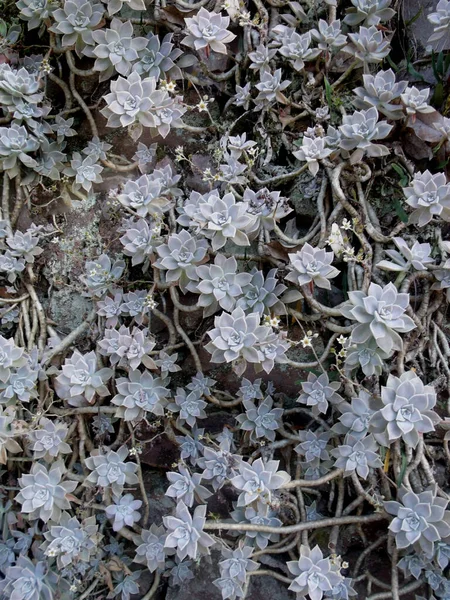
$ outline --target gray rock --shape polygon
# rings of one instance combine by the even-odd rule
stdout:
[[[433,32],[433,27],[427,18],[428,14],[435,11],[438,0],[405,0],[401,5],[402,16],[405,23],[410,23],[407,32],[411,40],[419,50],[423,50],[431,45],[436,52],[450,48],[450,35],[448,34],[439,40],[430,44],[428,40]]]
[[[219,589],[212,585],[212,581],[220,577],[218,563],[221,559],[219,551],[213,551],[209,563],[207,558],[203,558],[198,566],[194,569],[194,579],[187,581],[182,587],[169,585],[167,591],[166,600],[221,600],[221,594]],[[288,591],[287,586],[280,582],[269,576],[252,576],[250,585],[246,600],[294,600],[295,596],[293,593]]]
[[[79,325],[83,322],[87,315],[92,310],[92,301],[71,289],[64,289],[58,290],[54,289],[51,294],[48,307],[48,315],[54,322],[58,324],[58,332],[67,334],[74,330]]]

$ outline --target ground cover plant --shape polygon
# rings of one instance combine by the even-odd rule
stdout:
[[[447,311],[450,298],[450,215],[448,85],[449,54],[444,49],[450,26],[450,0],[440,0],[426,17],[432,32],[424,55],[414,59],[404,35],[409,25],[391,0],[235,0],[215,1],[157,0],[3,0],[0,24],[0,465],[0,600],[150,599],[183,597],[266,600],[258,579],[276,586],[276,597],[316,600],[450,599],[450,449],[450,331]],[[431,84],[417,69],[431,65]]]

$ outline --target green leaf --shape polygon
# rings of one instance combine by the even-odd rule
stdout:
[[[401,452],[402,461],[401,464],[401,468],[398,479],[397,480],[397,485],[399,488],[402,484],[406,471],[408,463],[407,455],[403,452]]]
[[[326,99],[329,106],[331,107],[332,104],[332,100],[333,90],[327,78],[328,77],[324,77],[325,91]]]
[[[424,81],[425,81],[423,76],[416,70],[410,61],[408,61],[407,64],[407,71],[417,79],[415,80]]]
[[[440,52],[439,52],[437,60],[437,70],[441,78],[444,76],[444,56],[442,51]]]
[[[409,183],[409,177],[407,172],[403,167],[396,163],[392,163],[391,165],[393,169],[400,177],[399,184],[403,187],[407,186]]]
[[[403,223],[407,223],[409,218],[402,205],[399,199],[398,198],[394,198],[393,202],[396,213],[398,217]]]
[[[420,7],[419,11],[409,20],[405,23],[406,27],[408,27],[412,25],[418,19],[422,13],[423,9],[423,7]]]
[[[440,106],[443,104],[444,98],[444,87],[442,81],[439,81],[436,85],[431,101],[431,105],[432,104],[436,106]]]
[[[390,56],[388,55],[386,58],[389,64],[396,74],[397,73],[398,73],[400,69],[400,67],[395,63],[394,62]]]

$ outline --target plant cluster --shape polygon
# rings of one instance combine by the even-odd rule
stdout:
[[[0,465],[0,596],[2,600],[62,600],[150,598],[199,577],[202,561],[216,560],[218,577],[212,582],[224,600],[245,599],[256,576],[271,575],[300,599],[333,600],[394,598],[415,592],[438,599],[450,599],[450,530],[449,489],[436,466],[449,468],[450,352],[447,311],[450,294],[450,184],[447,179],[450,125],[431,89],[402,78],[390,56],[397,16],[390,0],[294,2],[226,0],[224,4],[130,0],[16,0],[12,22],[0,21],[0,169],[2,177],[0,212]],[[51,301],[44,290],[53,244],[64,246],[65,222],[60,213],[89,220],[97,210],[109,233],[83,259],[79,287],[91,311],[67,334],[51,317]],[[154,485],[145,465],[160,442],[177,457],[164,471],[166,514],[151,519]],[[450,31],[450,1],[440,0],[428,19],[433,26],[432,45]],[[430,161],[416,168],[398,142],[406,134],[427,150]],[[369,556],[383,547],[388,583],[371,572]],[[348,529],[361,554],[347,563],[344,528]],[[221,515],[212,514],[213,501],[221,506]],[[25,51],[38,45],[42,56]]]

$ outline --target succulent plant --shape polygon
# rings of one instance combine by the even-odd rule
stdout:
[[[420,90],[414,86],[410,87],[407,87],[401,95],[401,99],[406,111],[406,114],[410,116],[416,115],[416,113],[430,113],[434,112],[434,108],[427,103],[430,92],[430,88],[427,88]]]
[[[0,381],[0,403],[10,404],[18,401],[23,402],[29,402],[31,398],[36,397],[36,381],[38,374],[36,370],[32,370],[25,364],[16,370],[12,371],[7,382],[4,383]]]
[[[145,564],[151,573],[157,570],[163,571],[165,567],[166,552],[164,547],[167,534],[164,527],[152,524],[149,530],[142,529],[140,536],[142,542],[137,546],[134,562],[141,564]]]
[[[88,403],[94,403],[95,394],[104,397],[109,395],[109,391],[105,384],[113,376],[113,371],[108,368],[103,368],[97,371],[97,358],[95,352],[92,351],[84,355],[75,349],[71,357],[66,359],[61,372],[55,380],[55,389],[59,397],[67,400],[70,405],[77,406]]]
[[[119,407],[116,415],[128,421],[139,421],[146,417],[148,412],[160,416],[164,415],[164,408],[170,392],[164,385],[164,381],[158,377],[154,378],[148,371],[141,373],[136,370],[131,370],[128,374],[128,378],[118,378],[116,382],[118,393],[110,402]]]
[[[68,168],[64,169],[65,174],[71,177],[75,177],[75,181],[71,189],[78,190],[81,186],[87,193],[91,192],[94,183],[101,183],[103,180],[101,176],[103,169],[102,165],[97,164],[98,160],[97,155],[91,155],[84,157],[79,152],[74,152]]]
[[[427,169],[424,173],[416,173],[412,181],[410,186],[403,188],[407,204],[416,210],[410,216],[409,222],[422,227],[431,221],[434,216],[438,216],[446,221],[450,221],[450,185],[448,184],[444,173],[431,174]]]
[[[390,50],[389,42],[383,37],[383,32],[374,25],[368,27],[360,26],[358,33],[349,33],[348,36],[353,44],[345,47],[344,50],[365,64],[381,63],[385,57],[389,54]]]
[[[87,142],[87,146],[82,150],[82,154],[89,155],[96,157],[96,160],[107,160],[107,152],[112,149],[112,145],[100,140],[98,136],[94,136],[91,140]]]
[[[15,453],[21,452],[23,450],[14,438],[15,433],[11,426],[15,420],[15,415],[16,414],[4,411],[2,407],[0,407],[0,464],[5,465],[7,464],[8,456],[8,452]]]
[[[17,231],[10,237],[6,238],[6,243],[9,248],[12,255],[18,258],[23,258],[25,262],[30,264],[34,263],[35,257],[39,256],[43,252],[42,248],[38,247],[39,242],[39,238],[34,236],[30,230],[28,230],[24,233]]]
[[[89,562],[92,553],[95,552],[98,543],[101,537],[98,533],[98,526],[94,515],[85,519],[80,523],[76,517],[72,517],[65,510],[61,516],[60,520],[54,523],[49,522],[48,527],[48,531],[44,533],[45,541],[41,546],[46,556],[52,557],[56,556],[58,568],[63,569],[73,562],[81,561],[85,562]]]
[[[258,348],[266,339],[270,332],[270,328],[259,325],[260,321],[260,315],[256,313],[245,314],[242,308],[238,307],[233,310],[231,314],[223,313],[215,319],[214,324],[215,326],[208,334],[211,340],[204,348],[212,354],[211,362],[216,363],[235,361],[240,358],[252,363],[260,363],[262,358],[261,352]]]
[[[247,233],[256,220],[248,213],[248,202],[236,202],[235,197],[232,193],[227,193],[221,199],[216,189],[204,196],[193,193],[184,206],[184,214],[177,219],[181,225],[188,226],[197,232],[201,232],[206,238],[210,239],[213,250],[216,251],[223,247],[228,240],[239,246],[246,246],[250,245]]]
[[[72,452],[69,444],[65,441],[68,433],[68,428],[65,423],[51,420],[45,417],[41,417],[39,421],[39,428],[29,432],[28,437],[32,444],[32,449],[35,459],[43,458],[46,462],[50,462],[60,454],[68,454]]]
[[[281,524],[281,520],[275,517],[273,511],[269,510],[263,514],[257,512],[251,505],[244,508],[237,508],[230,513],[233,520],[239,523],[249,523],[249,524],[275,527],[279,527]],[[276,542],[279,540],[279,534],[273,533],[269,533],[262,531],[247,531],[246,533],[245,544],[254,545],[261,549],[265,549],[268,545],[269,541]]]
[[[347,434],[357,439],[363,439],[368,433],[370,419],[375,412],[371,405],[371,397],[368,392],[361,390],[358,397],[352,399],[350,404],[344,403],[338,406],[342,414],[339,418],[339,423],[336,423],[331,429],[338,434]]]
[[[7,339],[0,335],[0,382],[5,384],[9,381],[12,372],[11,369],[19,368],[25,365],[26,361],[26,356],[24,356],[24,350],[16,345],[13,339]]]
[[[420,435],[434,430],[434,425],[440,421],[440,417],[432,410],[436,403],[436,393],[433,387],[429,385],[424,385],[420,378],[412,371],[407,371],[399,377],[390,374],[386,386],[381,387],[381,400],[384,406],[371,417],[369,428],[378,442],[383,445],[389,447],[392,441],[402,438],[406,445],[415,448],[419,442]]]
[[[142,126],[150,128],[153,136],[158,133],[165,138],[169,132],[171,126],[177,126],[181,121],[181,117],[185,110],[177,100],[172,98],[167,91],[157,88],[157,81],[153,76],[142,79],[138,72],[134,71],[125,78],[120,76],[116,80],[111,82],[110,93],[104,96],[106,106],[100,111],[107,120],[107,127],[127,127],[136,123]]]
[[[330,437],[330,433],[328,432],[317,433],[312,431],[303,430],[300,431],[298,436],[301,441],[294,449],[299,455],[304,455],[307,462],[313,461],[316,459],[324,460],[329,460],[328,444]]]
[[[344,469],[344,476],[348,475],[355,472],[364,479],[367,479],[369,472],[369,468],[375,468],[382,467],[382,462],[378,453],[378,446],[374,439],[371,435],[361,439],[348,435],[345,439],[344,443],[336,448],[331,450],[330,454],[336,458],[335,467]]]
[[[174,173],[170,164],[169,164],[154,170],[148,177],[153,181],[159,180],[161,187],[161,194],[171,200],[183,195],[182,190],[175,185],[181,180],[181,175]]]
[[[268,70],[270,61],[274,58],[277,52],[277,49],[271,49],[261,44],[256,47],[255,51],[248,54],[251,63],[249,68],[256,71]]]
[[[306,382],[302,382],[302,386],[303,392],[296,401],[311,408],[312,414],[316,415],[327,412],[329,404],[338,405],[343,402],[343,398],[337,392],[341,386],[341,382],[330,382],[327,374],[323,373],[318,376],[313,373],[309,373]]]
[[[327,592],[325,598],[335,600],[349,600],[350,597],[357,596],[357,592],[352,586],[354,581],[350,578],[342,578],[341,581],[336,584],[331,592]]]
[[[439,567],[443,570],[447,567],[450,562],[450,543],[438,542],[436,545],[435,559]]]
[[[19,168],[18,161],[27,167],[33,168],[38,162],[28,154],[36,151],[39,147],[39,141],[32,135],[27,130],[24,125],[20,126],[13,122],[9,127],[0,127],[0,162],[2,170],[7,171],[9,176],[12,177],[16,175]]]
[[[355,369],[360,368],[366,376],[379,375],[381,374],[384,364],[384,360],[390,357],[390,352],[385,352],[379,348],[375,339],[372,338],[363,343],[350,345],[347,349],[347,354],[345,362],[345,366],[346,370],[351,372]]]
[[[328,279],[336,277],[339,273],[339,270],[331,266],[334,259],[334,253],[325,251],[324,249],[314,248],[307,243],[305,243],[301,250],[293,254],[289,254],[290,266],[289,264],[290,273],[284,278],[299,285],[305,285],[312,282],[319,287],[327,289],[331,289],[331,285]]]
[[[59,578],[54,572],[49,569],[47,563],[43,561],[33,562],[24,555],[19,555],[17,559],[16,564],[5,569],[5,577],[0,582],[0,593],[6,598],[13,600],[46,600],[53,600],[54,596],[53,593],[57,582]]]
[[[136,500],[132,494],[126,494],[120,498],[116,498],[115,502],[106,507],[106,514],[109,519],[113,520],[113,530],[118,531],[124,527],[125,525],[131,527],[140,520],[141,515],[138,511],[142,505],[142,500]]]
[[[322,137],[309,137],[305,135],[303,138],[302,146],[296,151],[292,153],[299,161],[306,161],[309,171],[315,176],[319,170],[319,161],[330,156],[332,149],[326,147],[326,139]]]
[[[0,78],[0,104],[6,108],[10,113],[22,102],[33,105],[40,103],[45,95],[39,91],[41,87],[41,80],[35,73],[31,73],[24,67],[17,69],[12,68],[8,65],[3,65]]]
[[[271,441],[275,441],[275,431],[279,428],[282,415],[284,411],[282,408],[273,408],[273,400],[269,395],[257,406],[250,400],[244,400],[243,404],[246,412],[236,417],[241,430],[251,432],[251,438],[254,440],[264,437]]]
[[[257,379],[252,382],[245,378],[243,378],[240,387],[238,391],[238,395],[244,400],[263,400],[264,397],[261,388],[262,379]]]
[[[266,188],[262,188],[256,192],[246,187],[243,197],[243,200],[248,203],[248,212],[255,217],[256,221],[255,226],[256,231],[263,229],[270,232],[274,229],[274,224],[292,212],[293,209],[287,204],[287,198],[281,197],[280,192],[270,191]]]
[[[185,561],[180,562],[173,567],[170,572],[170,579],[171,585],[177,586],[181,586],[183,583],[192,579],[195,577],[191,570],[191,568],[193,561]]]
[[[177,505],[175,512],[176,516],[164,516],[163,519],[164,524],[168,531],[164,546],[165,548],[176,549],[176,553],[179,559],[183,560],[188,556],[195,560],[200,555],[205,554],[209,554],[209,548],[216,543],[212,537],[203,531],[203,527],[206,519],[206,505],[197,506],[192,516],[184,502],[180,500]]]
[[[373,140],[383,139],[388,135],[392,128],[386,121],[378,122],[378,111],[374,106],[366,110],[356,111],[351,115],[347,115],[343,117],[343,124],[338,128],[342,136],[340,143],[340,147],[347,151],[358,149],[357,154],[362,157],[365,154],[370,157],[382,156],[388,154],[388,149],[383,145],[374,143]]]
[[[361,23],[367,26],[377,26],[381,22],[389,21],[396,14],[394,9],[389,8],[392,0],[351,0],[354,8],[351,8],[344,19],[344,22],[351,26],[359,25]]]
[[[78,485],[76,481],[61,481],[66,469],[62,460],[58,460],[51,465],[49,470],[41,464],[36,462],[32,465],[30,474],[23,474],[19,479],[20,492],[16,495],[15,500],[22,505],[21,509],[23,513],[28,514],[30,519],[40,519],[46,523],[51,519],[53,522],[59,522],[62,510],[72,508],[66,495],[73,492]]]
[[[241,308],[246,312],[257,312],[261,315],[272,313],[279,314],[285,311],[278,297],[287,289],[283,284],[279,283],[276,277],[277,269],[271,269],[264,278],[263,272],[253,267],[249,274],[251,277],[250,281],[243,286],[242,295],[237,299],[236,306]]]
[[[139,59],[139,53],[147,46],[147,39],[143,37],[133,37],[133,26],[131,21],[122,22],[119,18],[114,17],[110,24],[110,28],[106,30],[97,30],[91,33],[96,45],[93,51],[96,58],[93,69],[100,72],[100,81],[105,81],[111,77],[115,71],[121,75],[126,76],[131,72],[133,63]]]
[[[367,294],[361,291],[349,292],[349,302],[340,308],[342,313],[347,318],[358,321],[358,325],[352,330],[351,341],[357,344],[362,344],[373,338],[378,346],[383,351],[389,353],[395,350],[401,350],[403,346],[402,340],[399,333],[407,333],[416,327],[411,317],[404,314],[409,304],[409,293],[399,293],[394,285],[390,283],[383,287],[371,282]]]
[[[295,31],[292,31],[289,36],[284,38],[281,47],[278,48],[278,52],[283,56],[287,58],[295,71],[302,71],[305,65],[305,61],[313,61],[320,53],[320,49],[314,49],[310,48],[311,42],[311,32],[300,34]]]
[[[202,478],[210,481],[213,488],[216,491],[222,487],[227,480],[237,476],[239,467],[242,462],[242,457],[230,452],[230,440],[225,440],[221,442],[218,450],[214,450],[206,446],[203,449],[203,457],[197,461],[199,467],[204,469],[202,474]]]
[[[169,355],[165,351],[161,350],[159,354],[159,359],[155,360],[155,364],[160,368],[161,372],[161,376],[163,379],[171,373],[177,372],[181,370],[180,366],[176,364],[178,357],[178,353],[173,354]]]
[[[250,465],[243,462],[239,464],[239,474],[231,478],[231,482],[234,487],[241,492],[238,498],[237,506],[241,507],[256,503],[257,508],[263,508],[271,503],[273,492],[281,487],[291,479],[286,471],[278,471],[279,461],[273,460],[264,461],[260,457]]]
[[[0,272],[7,273],[7,279],[10,283],[14,283],[17,279],[17,275],[25,270],[25,262],[23,258],[18,258],[14,256],[8,249],[4,254],[0,255]]]
[[[221,254],[217,254],[214,260],[214,264],[197,266],[196,270],[196,274],[199,280],[190,282],[186,288],[190,290],[201,294],[198,299],[198,306],[204,307],[203,314],[204,317],[210,316],[216,312],[220,307],[225,310],[231,312],[236,304],[236,298],[242,294],[242,287],[251,282],[251,275],[247,273],[236,273],[237,269],[237,260],[233,257],[227,258]]]
[[[111,364],[136,370],[142,362],[148,369],[155,369],[155,364],[149,354],[154,347],[156,342],[148,334],[148,328],[140,329],[137,327],[132,327],[131,333],[129,328],[122,325],[118,330],[110,328],[105,329],[105,337],[98,342],[100,353],[104,355],[109,356]]]
[[[122,288],[117,290],[113,290],[115,296],[106,296],[97,302],[97,314],[100,316],[106,317],[105,324],[107,328],[114,328],[119,321],[119,318],[123,312],[122,308],[123,294]]]
[[[398,501],[384,501],[384,510],[395,517],[388,527],[394,535],[397,548],[404,549],[412,547],[421,554],[430,559],[434,557],[436,542],[443,540],[448,542],[450,535],[450,511],[445,510],[448,504],[448,500],[436,496],[436,489],[430,488],[418,494],[401,487],[398,492]]]
[[[55,23],[50,27],[50,31],[58,34],[62,34],[61,42],[64,47],[69,47],[75,45],[75,50],[80,57],[83,54],[92,58],[95,43],[93,37],[93,31],[100,23],[104,13],[104,9],[102,5],[98,3],[93,3],[83,0],[65,0],[62,8],[58,8],[52,12]]]
[[[407,577],[410,573],[416,580],[420,577],[422,572],[428,567],[430,566],[430,562],[424,556],[420,554],[415,553],[413,554],[407,555],[401,558],[398,563],[398,568],[402,570]]]
[[[178,282],[178,285],[183,292],[187,290],[190,282],[197,281],[199,278],[196,267],[202,262],[206,255],[208,244],[206,240],[193,237],[188,231],[182,229],[179,234],[173,233],[168,237],[167,244],[161,244],[156,248],[159,258],[154,264],[155,267],[165,272],[166,282]]]
[[[110,16],[117,13],[122,9],[124,5],[130,9],[137,11],[142,11],[146,10],[146,8],[144,0],[108,0],[107,5],[108,13]]]
[[[341,23],[339,19],[333,21],[329,24],[325,19],[319,19],[318,24],[318,29],[311,29],[311,35],[314,40],[318,42],[318,49],[327,52],[331,49],[338,49],[345,45],[347,41],[347,35],[342,34]]]
[[[200,439],[203,439],[204,429],[199,429],[196,425],[192,429],[192,435],[178,436],[177,435],[176,440],[180,447],[180,458],[183,462],[188,458],[193,466],[197,465],[197,460],[203,454],[204,446]]]
[[[133,485],[138,483],[138,478],[136,474],[137,466],[135,463],[125,461],[129,453],[127,446],[122,446],[116,451],[110,450],[103,454],[98,450],[94,450],[89,457],[85,459],[86,466],[91,472],[88,476],[85,481],[101,488],[110,488],[113,494],[117,496],[121,495],[125,484]]]
[[[187,422],[190,427],[195,427],[197,418],[206,418],[206,414],[204,410],[208,404],[205,401],[201,399],[201,395],[196,391],[192,391],[188,393],[182,388],[177,388],[177,392],[174,398],[174,402],[170,403],[167,407],[168,410],[179,414],[180,423]]]
[[[150,77],[154,77],[158,80],[163,79],[181,79],[181,70],[175,65],[175,61],[184,53],[179,49],[174,47],[172,40],[173,34],[169,33],[165,35],[161,42],[158,36],[152,33],[148,33],[146,38],[147,42],[145,48],[139,52],[139,60],[133,64],[133,70],[142,75]]]
[[[205,487],[201,485],[202,475],[198,473],[191,474],[188,468],[181,464],[178,467],[178,472],[171,472],[167,473],[167,478],[171,484],[167,489],[165,493],[168,496],[174,498],[177,502],[181,500],[184,502],[187,507],[192,507],[195,499],[199,502],[205,503],[207,498],[211,496],[211,494]]]
[[[295,577],[289,588],[301,598],[308,594],[311,600],[320,600],[324,597],[324,593],[331,592],[335,586],[339,584],[342,578],[339,572],[337,565],[328,558],[324,558],[321,550],[317,544],[312,550],[309,547],[302,544],[300,547],[300,558],[296,561],[288,561],[287,566],[289,570]]]
[[[427,270],[427,265],[434,263],[434,259],[430,255],[432,246],[428,243],[420,243],[416,240],[410,249],[404,238],[394,237],[393,240],[399,251],[395,250],[385,250],[385,253],[392,261],[381,260],[376,266],[384,270],[400,272],[406,272],[412,267],[417,270]]]
[[[225,582],[231,582],[241,589],[235,592],[235,596],[243,597],[244,593],[242,589],[246,582],[247,578],[247,573],[256,571],[260,565],[249,558],[253,552],[253,547],[241,544],[234,550],[223,548],[222,553],[224,559],[219,562],[220,574],[220,578],[212,582],[222,591],[222,597],[225,599],[231,597],[223,593],[225,586]]]
[[[52,15],[54,10],[58,7],[58,3],[54,0],[17,0],[16,5],[19,10],[19,15],[21,19],[28,22],[28,29],[30,30],[38,28],[41,24],[43,20],[49,19]]]
[[[226,44],[234,40],[236,36],[226,29],[229,25],[230,21],[230,17],[224,17],[217,13],[208,11],[202,6],[197,14],[191,18],[184,18],[188,35],[183,39],[181,43],[196,50],[200,50],[204,49],[207,54],[210,50],[222,54],[227,54],[227,49]]]
[[[251,98],[251,84],[249,81],[246,85],[242,86],[236,86],[236,94],[233,98],[236,106],[240,107],[242,106],[246,110],[248,110],[250,104]]]
[[[57,137],[57,142],[61,144],[65,138],[70,137],[77,135],[77,133],[72,127],[74,122],[74,118],[65,119],[58,115],[55,118],[54,122],[51,126],[51,128]]]
[[[210,389],[216,382],[215,380],[209,377],[205,376],[200,371],[196,375],[191,378],[191,382],[187,385],[187,389],[191,391],[197,392],[201,396],[207,396],[212,394]]]
[[[134,318],[137,324],[141,325],[144,321],[144,315],[146,315],[150,309],[149,306],[149,300],[150,296],[147,290],[136,290],[123,295],[123,302],[121,306],[123,314]]]
[[[359,87],[353,90],[357,97],[354,101],[355,106],[359,109],[368,109],[373,106],[381,113],[391,119],[400,119],[404,117],[404,111],[402,105],[394,101],[400,99],[401,94],[406,90],[408,83],[405,81],[396,82],[395,73],[390,69],[386,71],[378,71],[375,75],[367,74],[363,74],[364,87]]]
[[[450,25],[450,4],[449,0],[439,0],[436,7],[436,11],[428,14],[427,17],[429,21],[433,26],[434,30],[428,41],[431,42],[437,41],[447,34],[448,28],[449,23]]]
[[[150,222],[144,219],[140,219],[132,225],[120,239],[124,247],[124,255],[132,257],[132,267],[144,263],[145,266],[148,262],[150,256],[153,252],[155,243],[160,234],[160,227],[158,223],[154,221]]]
[[[131,208],[139,217],[145,217],[148,215],[159,215],[168,208],[169,201],[162,196],[162,188],[160,180],[151,178],[148,175],[144,174],[135,181],[127,181],[124,186],[122,191],[117,195],[117,199],[124,207]]]
[[[446,268],[442,269],[434,270],[433,274],[437,281],[432,285],[432,289],[442,290],[446,290],[446,296],[448,300],[450,297],[450,269]]]
[[[88,289],[89,294],[93,296],[100,297],[104,295],[107,291],[112,289],[112,285],[116,283],[121,277],[125,268],[125,264],[123,260],[118,260],[112,263],[108,255],[103,254],[93,261],[87,261],[85,265],[85,275],[82,275],[80,278]]]
[[[282,81],[282,73],[281,69],[277,69],[272,75],[269,71],[261,71],[260,76],[260,82],[254,86],[260,91],[255,101],[259,102],[257,109],[260,108],[269,102],[271,102],[284,99],[282,92],[289,86],[291,82],[287,80]]]

